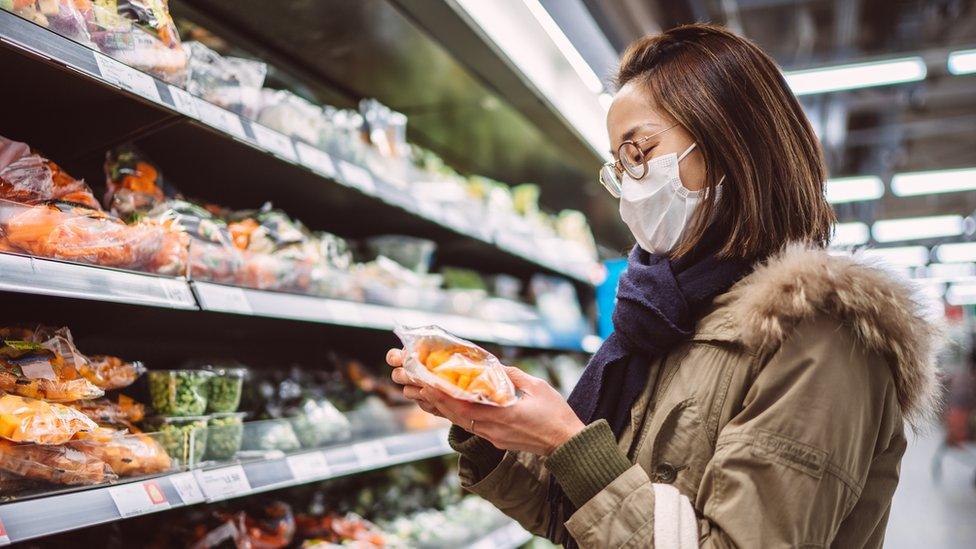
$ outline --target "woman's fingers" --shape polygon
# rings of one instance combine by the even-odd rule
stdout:
[[[391,373],[391,379],[396,383],[403,385],[416,385],[411,378],[407,372],[401,367],[398,367],[393,369]]]
[[[507,374],[516,388],[525,391],[537,384],[540,380],[537,378],[526,373],[520,369],[515,367],[505,366],[505,370]]]
[[[403,365],[403,351],[400,349],[394,349],[389,349],[386,355],[386,361],[390,366],[395,368],[399,367]]]
[[[432,405],[422,400],[418,400],[417,403],[421,409],[428,413],[439,417],[443,417],[437,409]]]
[[[442,416],[450,420],[457,425],[466,428],[470,425],[471,420],[480,421],[486,421],[503,409],[495,407],[470,402],[457,399],[434,387],[425,387],[420,390],[423,399],[435,406],[441,412]]]

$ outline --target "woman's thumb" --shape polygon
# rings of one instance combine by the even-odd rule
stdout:
[[[517,367],[505,366],[505,371],[517,389],[524,389],[538,379],[526,373]]]

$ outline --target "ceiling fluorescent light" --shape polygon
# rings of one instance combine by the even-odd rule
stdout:
[[[797,96],[888,85],[924,80],[927,72],[924,60],[917,56],[882,61],[822,67],[812,69],[784,72],[788,85]]]
[[[835,204],[878,199],[884,195],[884,186],[880,178],[876,176],[859,176],[830,179],[826,181],[826,195],[828,202]]]
[[[944,244],[937,247],[935,251],[937,259],[941,262],[946,263],[957,263],[972,262],[976,261],[976,242],[968,242],[964,243],[958,243]]]
[[[844,247],[862,245],[868,241],[869,237],[869,230],[866,224],[859,222],[851,222],[849,223],[838,223],[834,225],[834,234],[830,244],[833,247]]]
[[[954,169],[901,173],[895,175],[892,180],[892,192],[897,196],[910,196],[976,190],[976,168]]]
[[[894,242],[962,235],[964,228],[964,217],[956,215],[937,216],[881,220],[874,223],[872,230],[874,238],[879,242]]]
[[[525,5],[565,57],[589,89],[595,93],[601,93],[604,87],[600,78],[586,61],[554,20],[538,0],[523,0]]]
[[[967,305],[976,304],[976,284],[970,283],[955,283],[950,286],[946,293],[946,301],[952,305]]]
[[[951,52],[948,57],[947,67],[950,73],[955,75],[959,75],[976,73],[976,48],[969,50],[962,50]]]
[[[865,250],[861,253],[867,258],[874,259],[892,266],[905,267],[914,267],[923,266],[928,262],[929,256],[929,252],[927,248],[923,246],[909,246],[907,247],[879,248]]]

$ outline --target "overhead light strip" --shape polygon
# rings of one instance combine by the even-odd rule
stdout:
[[[976,168],[951,169],[900,173],[893,177],[891,185],[893,194],[897,196],[912,196],[976,190]]]
[[[865,257],[876,260],[889,265],[899,267],[917,267],[926,265],[929,258],[929,249],[923,246],[908,246],[906,247],[878,248],[865,250],[861,252]]]
[[[976,242],[967,242],[963,243],[955,243],[943,244],[935,248],[936,257],[939,261],[945,263],[955,263],[976,262]]]
[[[926,64],[921,56],[907,57],[880,61],[821,67],[811,69],[784,72],[787,83],[797,96],[898,84],[924,80],[927,74]]]
[[[825,184],[827,201],[833,204],[879,199],[884,195],[884,184],[878,176],[856,176],[830,179]]]
[[[831,247],[846,247],[863,245],[869,241],[869,228],[865,223],[857,222],[851,222],[849,223],[838,223],[834,225],[834,233],[830,243]]]
[[[939,216],[893,219],[876,221],[872,227],[872,233],[875,240],[883,243],[938,238],[961,235],[964,230],[964,217],[957,215],[944,215]]]
[[[976,73],[976,49],[962,50],[951,52],[948,57],[947,66],[949,73],[956,75],[963,75]]]

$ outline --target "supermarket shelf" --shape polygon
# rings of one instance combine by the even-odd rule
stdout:
[[[210,502],[251,495],[256,493],[299,485],[452,453],[446,442],[446,429],[390,436],[350,445],[294,454],[280,458],[173,474],[150,479],[0,505],[0,532],[6,531],[7,540],[0,537],[0,544],[18,542],[57,533],[203,502]]]
[[[202,310],[207,311],[278,318],[381,330],[390,330],[399,325],[413,326],[438,325],[459,336],[479,341],[515,346],[578,351],[583,350],[583,338],[579,335],[561,335],[553,333],[541,325],[496,322],[456,315],[390,307],[350,301],[264,291],[193,281],[191,285]]]
[[[506,525],[498,528],[482,538],[468,546],[468,549],[515,549],[529,542],[533,536],[514,520]]]
[[[442,211],[419,202],[386,177],[267,128],[69,40],[10,13],[0,10],[0,61],[25,80],[37,82],[29,102],[19,86],[0,89],[0,114],[4,135],[27,140],[70,169],[92,180],[100,179],[104,149],[131,139],[164,167],[167,174],[189,194],[243,208],[256,206],[268,199],[314,227],[352,236],[401,231],[436,240],[441,244],[441,259],[488,272],[510,271],[524,276],[542,270],[568,277],[584,288],[592,288],[592,265],[561,265],[557,257],[547,257],[518,240],[492,233],[486,226],[457,213]],[[37,135],[38,124],[57,124],[70,130]],[[75,92],[71,99],[57,92],[67,86]],[[86,139],[78,139],[78,130],[84,129]]]
[[[5,253],[0,253],[0,291],[47,295],[52,296],[178,309],[198,310],[196,301],[185,280],[30,257]]]

